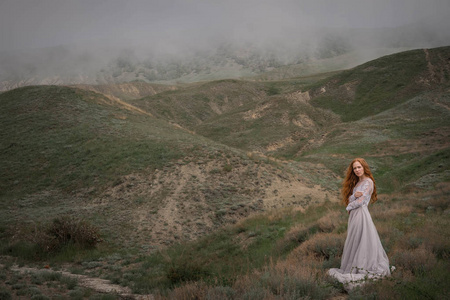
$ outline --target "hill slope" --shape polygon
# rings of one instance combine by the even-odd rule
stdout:
[[[310,90],[314,105],[328,108],[341,115],[343,121],[352,121],[382,112],[408,100],[426,91],[437,90],[445,91],[449,87],[450,73],[450,46],[432,49],[414,50],[382,57],[341,73],[319,84]]]
[[[113,238],[122,239],[127,235],[129,243],[163,244],[179,239],[191,239],[260,210],[294,204],[306,207],[310,203],[336,198],[340,176],[348,161],[357,156],[365,156],[373,167],[381,192],[390,192],[402,189],[432,188],[440,182],[449,180],[449,126],[448,60],[450,47],[408,52],[382,58],[350,70],[332,74],[270,82],[227,80],[173,87],[138,84],[115,86],[82,86],[105,94],[68,87],[34,87],[18,89],[0,94],[1,106],[1,156],[4,163],[0,168],[2,178],[0,195],[3,203],[4,226],[26,219],[38,220],[64,213],[87,215],[98,222]],[[135,99],[146,92],[149,96]]]
[[[383,184],[382,191],[391,191],[401,188],[431,188],[438,182],[450,180],[449,150],[450,114],[449,96],[450,86],[450,46],[441,48],[417,50],[384,57],[338,74],[329,78],[310,89],[313,105],[325,109],[329,109],[339,115],[344,122],[325,133],[325,139],[321,142],[297,153],[297,159],[302,160],[326,162],[327,166],[337,171],[343,167],[335,164],[335,157],[350,159],[355,156],[367,157],[375,169],[377,177]]]
[[[35,234],[34,228],[54,217],[67,214],[88,219],[99,228],[109,245],[115,245],[113,255],[102,249],[89,252],[59,253],[58,258],[48,257],[53,267],[64,254],[74,261],[73,270],[97,277],[104,277],[143,294],[153,293],[161,299],[205,297],[248,299],[309,297],[314,299],[345,298],[342,287],[325,275],[328,268],[339,267],[348,215],[338,204],[326,200],[336,200],[342,173],[352,158],[362,156],[368,160],[376,178],[379,200],[370,210],[389,260],[397,269],[388,280],[378,280],[350,293],[351,298],[442,298],[448,295],[449,242],[450,122],[449,51],[448,47],[410,52],[383,58],[353,69],[337,73],[272,82],[219,81],[162,89],[141,98],[119,86],[83,87],[105,93],[108,97],[94,92],[64,87],[28,87],[0,94],[0,159],[0,237],[3,253],[24,257],[20,243]],[[38,288],[51,295],[50,287],[70,285],[56,282],[43,272],[18,277],[9,266],[18,259],[2,256],[4,284],[0,288],[3,295],[27,295]],[[164,249],[153,249],[161,245],[169,245]],[[283,138],[287,143],[276,143]]]
[[[1,116],[1,158],[4,163],[0,167],[1,181],[0,191],[2,228],[17,226],[13,231],[19,230],[29,222],[40,222],[61,214],[79,215],[92,220],[107,234],[109,239],[124,243],[149,246],[170,243],[176,240],[192,239],[223,225],[237,220],[253,212],[291,203],[306,206],[314,201],[320,202],[326,198],[333,199],[334,195],[313,184],[305,175],[311,167],[295,168],[287,164],[277,163],[217,143],[174,126],[122,101],[118,101],[93,92],[67,87],[44,86],[22,88],[0,94]]]
[[[134,100],[131,103],[165,120],[176,123],[196,133],[236,148],[303,162],[325,163],[338,175],[345,166],[342,162],[355,156],[374,157],[377,161],[380,180],[386,183],[386,191],[390,191],[408,184],[417,185],[416,181],[426,180],[430,176],[439,180],[448,179],[448,165],[447,160],[449,116],[448,94],[450,73],[450,47],[439,48],[409,51],[383,57],[349,70],[313,77],[295,78],[272,82],[218,81],[194,85],[187,88]],[[398,176],[386,170],[399,167],[404,161],[409,163],[400,170],[410,170],[411,165],[422,166],[425,162],[437,160],[442,167],[413,167],[414,171],[409,178],[393,179]],[[336,156],[343,159],[336,162]],[[360,147],[354,148],[355,142]]]

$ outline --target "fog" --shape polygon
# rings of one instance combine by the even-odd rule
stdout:
[[[275,0],[271,1],[257,0],[127,0],[0,0],[0,76],[24,72],[44,74],[92,72],[121,55],[126,55],[128,59],[157,61],[167,59],[189,59],[200,53],[210,53],[225,45],[237,53],[252,51],[274,55],[280,63],[293,63],[306,53],[326,52],[331,40],[333,51],[352,51],[364,53],[367,58],[374,57],[378,48],[407,49],[450,45],[450,0]]]

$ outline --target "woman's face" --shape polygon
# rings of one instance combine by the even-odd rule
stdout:
[[[354,172],[356,176],[360,177],[364,175],[364,169],[360,162],[357,161],[353,163],[353,172]]]

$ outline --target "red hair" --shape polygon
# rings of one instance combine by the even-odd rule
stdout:
[[[342,197],[342,203],[347,206],[349,202],[349,197],[353,194],[353,189],[359,181],[359,177],[354,173],[353,168],[353,164],[358,161],[362,166],[364,170],[364,175],[369,178],[373,181],[373,194],[372,192],[370,203],[373,203],[377,201],[377,193],[376,188],[375,181],[369,167],[368,163],[362,158],[355,158],[350,164],[347,169],[345,178],[343,182],[343,185],[341,193]]]

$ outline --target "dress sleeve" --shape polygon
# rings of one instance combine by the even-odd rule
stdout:
[[[348,211],[355,209],[364,205],[368,205],[370,201],[372,193],[373,193],[373,184],[372,180],[366,178],[365,182],[355,189],[354,193],[349,197],[349,203],[346,208],[347,212]],[[359,197],[355,197],[355,193],[359,191],[363,193],[363,195]]]

